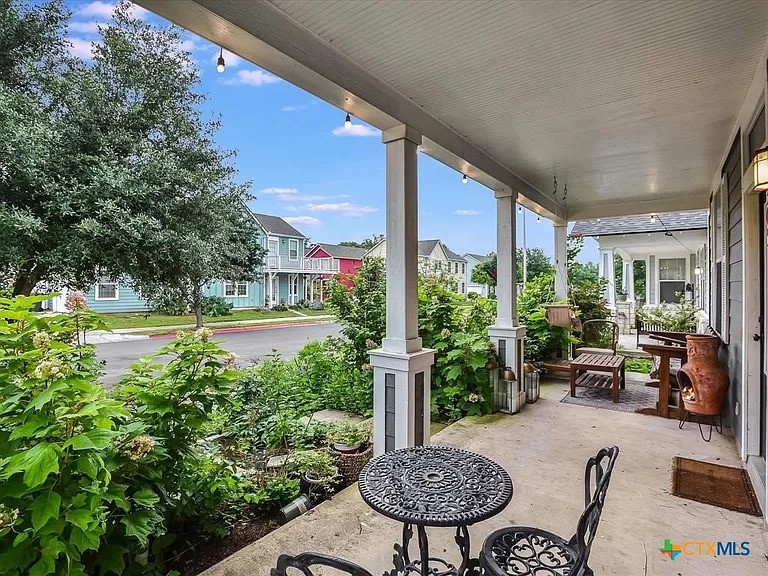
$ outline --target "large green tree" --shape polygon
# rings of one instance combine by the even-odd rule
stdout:
[[[540,276],[553,273],[553,267],[549,258],[541,248],[536,247],[527,249],[526,274],[526,281],[529,282]],[[484,261],[475,266],[472,273],[472,281],[476,283],[492,286],[496,286],[497,262],[497,257],[495,253],[491,253]],[[522,281],[523,267],[523,248],[517,248],[517,267],[519,280]]]
[[[0,0],[0,162],[0,217],[6,225],[0,234],[6,248],[0,254],[0,269],[16,293],[29,294],[41,281],[60,286],[85,287],[101,276],[128,279],[150,297],[162,287],[186,287],[188,294],[200,295],[198,287],[213,276],[245,281],[255,277],[262,254],[256,226],[245,210],[249,185],[237,183],[232,151],[223,150],[213,141],[220,122],[203,115],[204,96],[197,91],[200,76],[190,54],[182,49],[179,28],[159,27],[132,17],[128,3],[119,4],[112,21],[100,28],[100,41],[93,46],[93,61],[82,61],[67,55],[65,35],[69,14],[58,0],[38,5],[12,0]]]
[[[384,234],[372,234],[371,237],[365,239],[359,242],[357,241],[344,241],[340,242],[340,245],[344,246],[362,248],[366,249],[370,249],[384,239]]]

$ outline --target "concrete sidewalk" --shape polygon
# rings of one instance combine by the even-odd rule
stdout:
[[[276,324],[280,325],[296,323],[300,324],[316,320],[330,320],[334,318],[333,315],[327,314],[322,315],[305,315],[299,316],[295,315],[291,316],[252,320],[229,321],[217,322],[205,324],[205,327],[215,331],[218,328]],[[111,332],[115,334],[131,334],[158,331],[156,332],[171,332],[179,330],[187,330],[196,328],[195,324],[178,324],[180,325],[158,326],[153,326],[130,328],[115,329]]]

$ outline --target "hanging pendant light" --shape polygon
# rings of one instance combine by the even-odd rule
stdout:
[[[768,148],[762,148],[756,152],[753,158],[754,188],[755,190],[762,191],[768,190]]]
[[[466,174],[462,174],[462,184],[467,184],[468,180],[468,178]]]
[[[347,113],[345,117],[344,125],[345,129],[347,129],[351,128],[352,124],[351,121],[351,117],[349,113]]]
[[[225,65],[225,60],[223,56],[223,47],[220,47],[220,54],[217,60],[217,66],[216,68],[218,73],[222,73],[225,69],[226,63]]]

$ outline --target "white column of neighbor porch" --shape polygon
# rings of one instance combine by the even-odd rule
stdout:
[[[554,256],[555,278],[555,297],[558,301],[568,299],[568,293],[567,255],[567,224],[559,225],[555,224],[553,228],[554,230]]]
[[[622,259],[623,267],[622,277],[623,283],[623,290],[626,294],[626,302],[631,303],[635,303],[634,278],[633,260],[629,259]]]
[[[607,284],[604,291],[604,295],[610,309],[615,311],[616,298],[615,281],[614,252],[614,248],[601,248],[599,252],[599,277],[607,279]]]
[[[497,351],[501,365],[512,367],[518,377],[522,377],[522,367],[524,355],[523,340],[526,328],[518,325],[517,310],[517,280],[515,194],[509,189],[495,190],[497,221],[497,284],[496,288],[497,304],[496,324],[488,329],[489,336]]]
[[[409,127],[402,125],[383,132],[382,137],[386,147],[386,231],[387,247],[386,270],[386,334],[380,349],[370,351],[370,360],[374,373],[374,454],[409,446],[428,444],[430,435],[430,406],[431,366],[434,360],[434,350],[422,348],[422,341],[418,334],[418,222],[417,147],[421,142],[421,134]]]

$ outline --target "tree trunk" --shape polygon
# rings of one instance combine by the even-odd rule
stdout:
[[[31,267],[26,266],[19,271],[13,286],[13,295],[16,296],[18,295],[29,296],[39,281],[38,275],[32,271],[34,269],[34,265]]]
[[[202,303],[203,299],[202,290],[202,286],[195,282],[193,286],[193,307],[195,315],[196,321],[196,327],[199,328],[203,327]]]

